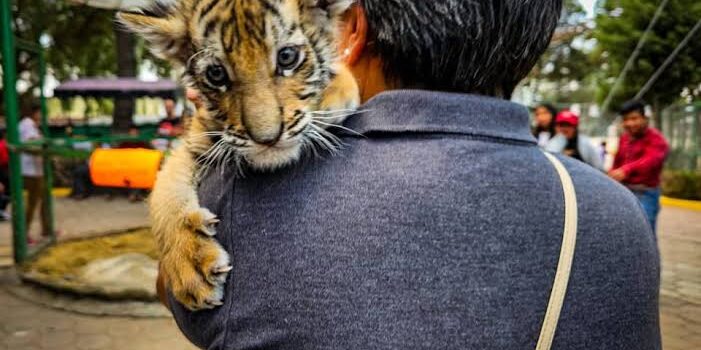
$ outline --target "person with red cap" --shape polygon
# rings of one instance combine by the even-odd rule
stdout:
[[[579,122],[579,116],[575,113],[569,110],[564,110],[556,115],[556,126],[555,128],[557,135],[549,141],[545,148],[548,152],[561,153],[586,163],[599,170],[604,171],[603,161],[599,153],[594,145],[588,137],[580,134],[578,130]]]

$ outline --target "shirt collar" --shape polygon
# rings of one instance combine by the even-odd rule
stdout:
[[[415,90],[392,90],[375,96],[360,108],[362,113],[352,117],[345,124],[349,129],[365,135],[375,132],[388,133],[448,133],[497,138],[537,144],[530,131],[528,110],[524,106],[505,100],[477,95]]]

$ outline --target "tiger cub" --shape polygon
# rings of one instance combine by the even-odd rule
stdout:
[[[227,172],[234,173],[241,164],[258,170],[271,170],[298,160],[303,150],[318,146],[332,149],[336,140],[325,128],[340,121],[359,104],[358,86],[350,72],[340,64],[335,35],[341,15],[355,1],[344,0],[161,0],[149,8],[133,12],[120,12],[117,18],[130,29],[145,38],[154,54],[183,69],[183,84],[199,91],[202,102],[184,137],[182,146],[176,149],[163,166],[149,200],[152,228],[161,252],[161,271],[166,285],[179,302],[192,311],[222,306],[225,279],[232,267],[227,253],[214,238],[217,217],[200,205],[197,195],[198,175],[217,164],[225,164]]]

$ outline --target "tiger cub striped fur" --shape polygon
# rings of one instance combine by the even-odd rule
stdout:
[[[227,253],[214,238],[217,216],[200,206],[197,194],[197,174],[214,164],[225,163],[232,174],[240,164],[257,169],[274,169],[296,161],[304,150],[316,146],[332,148],[335,140],[325,127],[341,122],[359,103],[358,87],[351,73],[341,64],[335,43],[335,36],[341,15],[354,1],[346,0],[161,0],[148,9],[118,13],[119,21],[148,41],[151,51],[183,70],[183,84],[199,91],[202,102],[184,137],[184,142],[165,162],[149,200],[152,228],[161,251],[161,271],[166,285],[178,301],[191,310],[209,309],[222,304],[226,277],[232,267]]]

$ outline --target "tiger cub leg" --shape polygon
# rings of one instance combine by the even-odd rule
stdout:
[[[217,220],[215,215],[205,208],[200,207],[197,194],[195,176],[198,167],[191,151],[192,143],[185,142],[166,160],[149,199],[149,206],[153,232],[161,252],[161,272],[166,286],[178,302],[193,311],[212,308],[222,304],[226,276],[231,269],[229,255],[214,238]]]

